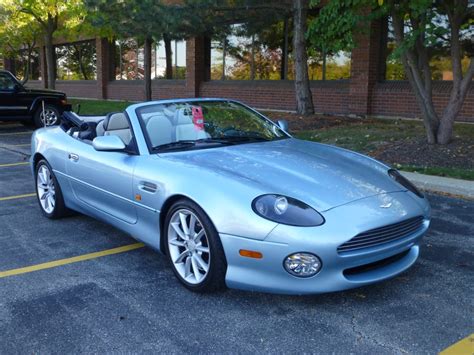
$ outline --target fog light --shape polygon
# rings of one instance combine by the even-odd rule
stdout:
[[[288,256],[284,261],[284,267],[286,271],[292,275],[299,277],[309,277],[313,276],[318,273],[321,268],[322,264],[320,259],[316,255],[309,253],[296,253]]]

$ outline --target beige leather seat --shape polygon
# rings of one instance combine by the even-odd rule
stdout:
[[[127,119],[124,113],[114,113],[107,116],[103,121],[99,122],[96,129],[97,136],[104,135],[115,135],[121,138],[126,145],[130,143],[132,136],[130,127]]]
[[[174,141],[173,136],[173,127],[169,119],[162,113],[158,113],[149,117],[146,123],[146,129],[152,145],[154,147],[161,145],[170,143]]]

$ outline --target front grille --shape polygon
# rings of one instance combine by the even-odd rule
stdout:
[[[354,276],[363,273],[370,272],[389,265],[398,261],[404,258],[410,252],[410,248],[408,250],[385,259],[380,260],[372,263],[359,266],[347,269],[343,271],[344,276]]]
[[[359,234],[350,240],[341,245],[337,249],[338,253],[344,253],[373,247],[400,240],[410,236],[414,233],[419,231],[423,226],[423,216],[418,216],[403,221],[367,231]]]

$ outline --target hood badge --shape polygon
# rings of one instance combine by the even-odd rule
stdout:
[[[390,208],[392,206],[392,202],[388,202],[390,203],[383,204],[378,207],[382,208]]]

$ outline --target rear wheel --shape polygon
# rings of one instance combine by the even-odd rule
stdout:
[[[180,200],[173,205],[167,215],[164,227],[165,246],[167,254],[175,274],[182,284],[190,290],[198,292],[208,292],[220,290],[225,288],[225,276],[227,265],[225,257],[218,233],[209,218],[199,206],[189,200]]]
[[[38,200],[42,213],[47,217],[51,219],[57,219],[67,215],[68,210],[65,206],[63,196],[58,182],[49,164],[44,160],[40,160],[36,166],[36,191]]]
[[[34,122],[36,127],[39,128],[43,127],[56,125],[60,123],[60,115],[59,111],[55,106],[49,105],[44,105],[44,112],[41,104],[34,116]]]

